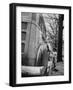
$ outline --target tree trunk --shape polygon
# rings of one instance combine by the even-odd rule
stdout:
[[[58,53],[57,58],[57,62],[62,61],[62,43],[63,31],[63,23],[64,15],[59,15],[59,26],[58,39]]]

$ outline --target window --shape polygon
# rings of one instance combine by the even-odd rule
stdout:
[[[22,53],[24,53],[25,45],[25,43],[22,43],[21,45],[21,49]]]
[[[23,29],[27,29],[27,22],[22,22],[21,28]]]
[[[22,32],[21,39],[22,40],[26,40],[26,32]]]

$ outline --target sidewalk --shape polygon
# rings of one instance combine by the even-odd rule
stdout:
[[[50,76],[55,76],[60,75],[64,75],[64,63],[62,62],[58,62],[56,65],[54,72],[53,70]]]

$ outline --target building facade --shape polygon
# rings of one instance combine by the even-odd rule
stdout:
[[[21,14],[21,50],[22,54],[21,52],[22,56],[22,65],[28,65],[32,66],[36,65],[36,59],[37,51],[39,44],[43,42],[42,39],[42,34],[43,34],[45,29],[43,20],[43,16],[42,18],[41,15],[38,13],[23,12]]]

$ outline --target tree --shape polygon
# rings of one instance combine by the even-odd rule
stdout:
[[[52,42],[50,42],[52,45],[53,51],[54,49],[57,53],[57,61],[62,61],[62,51],[63,37],[62,39],[63,35],[63,25],[64,15],[60,14],[44,14],[43,17],[45,21],[46,25],[45,23],[46,29],[46,34],[47,32],[46,37],[49,39],[47,40]]]
[[[59,27],[58,23],[59,19],[59,14],[47,14],[43,15],[43,16],[46,23],[45,25],[46,27],[46,36],[48,40],[48,42],[49,40],[52,45],[52,48],[56,50],[57,50],[58,38],[58,33]]]

